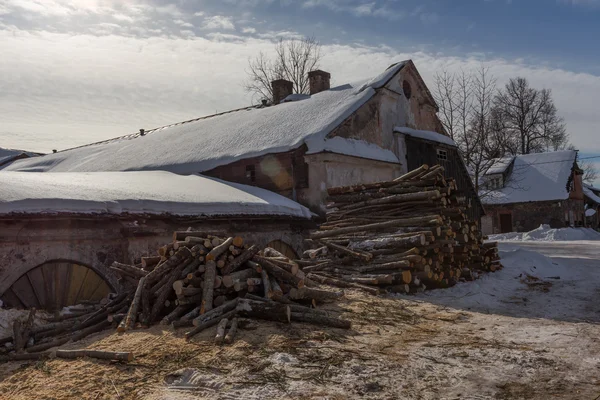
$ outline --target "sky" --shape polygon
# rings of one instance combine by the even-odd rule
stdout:
[[[485,64],[501,85],[516,75],[526,77],[534,87],[551,89],[560,114],[565,119],[572,143],[588,157],[600,155],[600,138],[595,130],[600,124],[600,56],[596,38],[600,36],[600,0],[215,0],[144,1],[138,0],[0,0],[0,146],[44,152],[67,148],[217,112],[246,106],[253,100],[243,89],[248,59],[262,51],[270,54],[277,39],[313,36],[323,44],[321,68],[331,73],[333,85],[374,76],[394,62],[411,58],[430,87],[435,73],[443,69],[453,72],[474,70]]]

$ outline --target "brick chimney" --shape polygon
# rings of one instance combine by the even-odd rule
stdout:
[[[276,105],[278,104],[289,95],[293,93],[293,82],[283,79],[279,79],[271,82],[273,93],[273,104]]]
[[[331,77],[330,73],[320,70],[315,70],[308,73],[310,92],[311,95],[330,89],[330,77]]]

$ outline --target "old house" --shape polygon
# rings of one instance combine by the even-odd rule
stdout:
[[[457,155],[447,146],[416,135],[405,135],[401,129],[408,128],[442,136],[444,131],[437,115],[437,105],[411,60],[392,65],[377,76],[359,83],[330,87],[330,73],[315,70],[309,74],[311,95],[292,95],[291,81],[279,80],[272,83],[275,95],[271,106],[248,107],[140,132],[135,134],[48,155],[38,160],[26,160],[14,163],[4,170],[60,172],[164,170],[180,174],[200,173],[228,181],[258,186],[275,192],[297,201],[318,213],[323,212],[329,187],[393,179],[424,160],[435,164],[439,159],[449,166],[447,171],[465,184],[461,188],[477,208],[477,198],[465,170],[458,165]]]
[[[107,266],[114,261],[133,263],[160,243],[170,242],[172,231],[193,228],[230,234],[241,233],[258,244],[275,246],[293,256],[301,250],[303,237],[314,215],[300,204],[322,214],[327,200],[327,189],[336,186],[390,180],[424,163],[444,165],[446,176],[456,178],[460,189],[471,205],[470,216],[478,220],[483,210],[454,143],[446,136],[437,115],[437,105],[411,60],[392,65],[376,77],[358,83],[330,87],[330,73],[315,70],[309,73],[311,95],[292,95],[291,82],[279,80],[272,83],[275,95],[271,105],[263,104],[173,124],[40,157],[15,161],[0,170],[0,185],[11,189],[0,193],[0,298],[11,304],[24,305],[48,304],[58,306],[98,294],[118,284]]]
[[[583,190],[585,202],[585,225],[592,228],[596,229],[600,229],[600,188],[595,187],[587,184],[583,184]]]
[[[533,230],[542,224],[547,224],[554,228],[569,226],[584,226],[584,195],[582,179],[582,171],[577,164],[577,152],[573,150],[553,152],[528,154],[497,159],[484,175],[480,197],[485,207],[486,216],[482,218],[482,231],[487,234],[510,232],[514,231],[521,232]]]

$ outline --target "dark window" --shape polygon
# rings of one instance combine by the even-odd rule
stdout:
[[[254,182],[256,181],[256,177],[255,166],[253,165],[249,165],[247,166],[246,167],[246,177],[250,182]]]
[[[442,149],[437,149],[437,159],[440,161],[445,161],[448,159],[447,152],[446,150]]]
[[[411,97],[412,92],[410,83],[408,81],[404,80],[402,86],[404,94],[407,99],[410,99]]]

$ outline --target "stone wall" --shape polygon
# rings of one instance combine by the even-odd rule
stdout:
[[[86,266],[92,269],[107,281],[113,290],[119,288],[117,277],[108,267],[115,261],[132,264],[140,262],[140,257],[148,255],[156,255],[157,248],[172,241],[172,235],[174,230],[185,230],[189,227],[195,230],[202,230],[216,234],[242,236],[246,242],[265,246],[272,241],[279,240],[289,245],[299,255],[303,249],[303,238],[308,229],[312,227],[312,223],[304,221],[282,220],[261,218],[257,219],[196,221],[176,221],[153,219],[105,219],[89,217],[85,218],[41,218],[0,220],[0,296],[18,279],[30,270],[50,261],[66,261]]]

